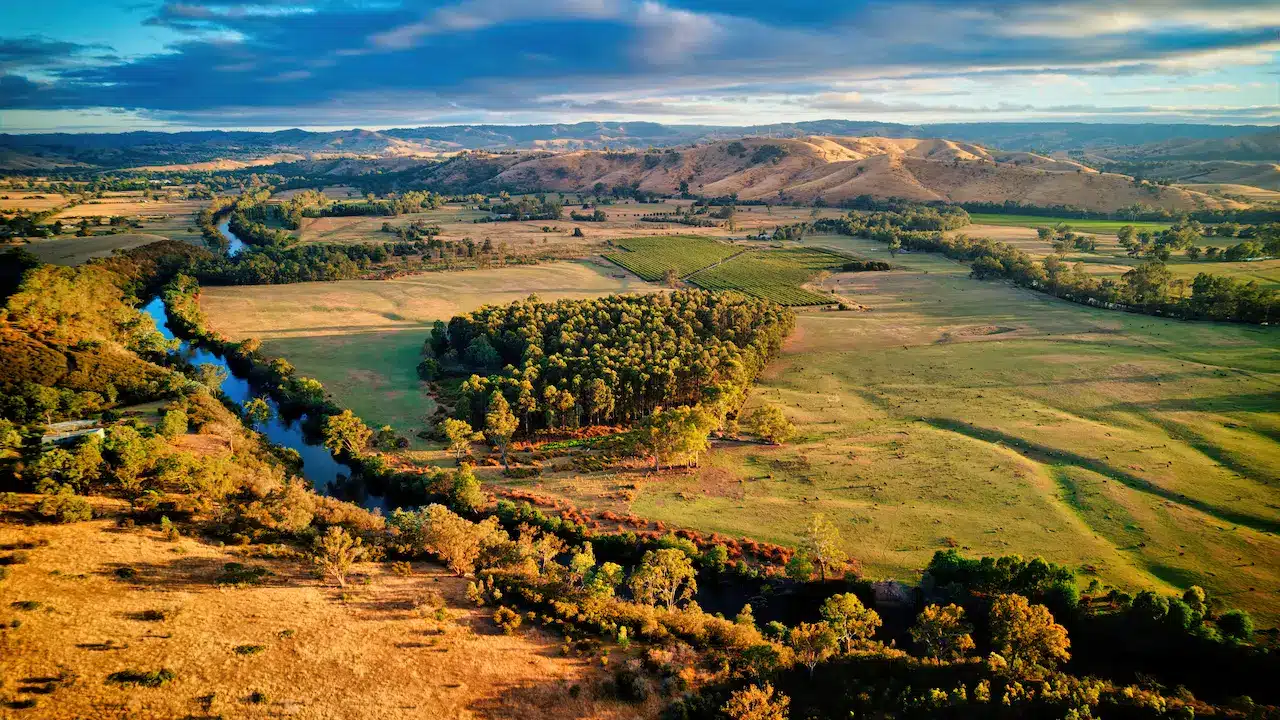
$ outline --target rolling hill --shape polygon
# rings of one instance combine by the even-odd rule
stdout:
[[[514,192],[590,190],[600,183],[609,189],[620,185],[663,194],[676,193],[685,181],[691,192],[705,196],[737,195],[742,200],[780,199],[836,203],[863,195],[927,201],[980,202],[1014,201],[1042,205],[1069,204],[1096,210],[1113,210],[1138,204],[1174,210],[1231,207],[1233,202],[1185,189],[1137,184],[1128,176],[1098,172],[1081,164],[1033,153],[995,151],[973,144],[940,139],[811,136],[801,139],[748,138],[714,142],[690,148],[618,153],[587,151],[501,155],[473,154],[428,168],[417,178],[421,184],[456,189],[506,189]]]

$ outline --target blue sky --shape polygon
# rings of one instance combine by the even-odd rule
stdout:
[[[527,123],[623,120],[734,125],[833,118],[913,123],[1023,120],[1277,124],[1280,113],[1280,5],[1272,0],[1066,0],[1062,2],[951,0],[888,2],[793,0],[467,0],[440,2],[413,0],[95,0],[45,0],[0,4],[0,132],[224,128],[366,128],[459,123]]]

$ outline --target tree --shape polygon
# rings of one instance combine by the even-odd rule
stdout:
[[[473,513],[485,504],[486,498],[481,489],[480,483],[473,473],[470,465],[464,464],[459,470],[454,473],[453,481],[450,491],[450,501],[454,511]]]
[[[198,381],[212,390],[218,390],[227,379],[228,375],[227,371],[221,366],[213,363],[206,363],[197,366],[197,375]]]
[[[251,424],[257,425],[261,425],[269,422],[273,414],[271,406],[265,398],[256,397],[247,401],[242,408],[245,416]]]
[[[779,407],[771,404],[766,404],[755,409],[747,419],[748,426],[761,438],[775,445],[784,443],[795,435],[795,428]]]
[[[846,652],[850,652],[855,645],[872,637],[882,623],[880,616],[873,610],[865,607],[857,596],[851,593],[843,593],[829,597],[821,606],[822,616]]]
[[[323,426],[324,446],[336,455],[345,452],[352,456],[358,456],[367,445],[373,433],[351,410],[347,409],[338,414],[326,417]]]
[[[1070,659],[1069,649],[1070,643],[1065,628],[1055,622],[1053,617],[1044,605],[1031,605],[1026,597],[1015,594],[1001,594],[994,597],[990,613],[990,625],[993,648],[1007,659],[1014,667],[1051,668],[1060,662],[1065,662]]]
[[[766,682],[763,686],[752,685],[732,693],[728,701],[721,707],[721,711],[731,720],[787,720],[790,703],[789,697],[782,693],[776,693],[772,685]]]
[[[813,623],[802,622],[789,630],[787,638],[788,644],[795,651],[797,661],[808,667],[811,677],[817,665],[832,655],[837,650],[837,636],[826,622]]]
[[[1116,233],[1120,245],[1127,250],[1133,247],[1137,231],[1135,227],[1131,225],[1126,225],[1119,228]]]
[[[449,448],[455,455],[459,462],[469,451],[472,440],[475,434],[471,426],[466,421],[452,418],[446,418],[440,424],[441,431],[449,442]]]
[[[640,566],[633,572],[630,582],[631,589],[635,597],[642,602],[655,605],[661,602],[669,610],[674,610],[679,602],[692,597],[697,590],[696,573],[689,557],[682,550],[671,548],[646,551]]]
[[[663,463],[682,457],[696,464],[698,455],[710,447],[708,436],[715,423],[714,417],[702,406],[674,408],[657,410],[643,420],[639,429],[637,441],[638,449],[654,458],[654,470],[660,470]]]
[[[157,426],[157,432],[165,438],[171,440],[188,432],[188,416],[183,410],[174,408],[165,412]]]
[[[149,444],[134,428],[126,425],[117,425],[108,430],[103,448],[112,474],[122,487],[131,492],[138,489],[139,477],[146,467],[151,454]]]
[[[1243,610],[1234,609],[1223,613],[1216,618],[1216,624],[1223,635],[1238,642],[1246,642],[1250,640],[1254,632],[1254,623],[1249,613]]]
[[[802,542],[801,550],[819,572],[822,581],[825,582],[828,574],[843,566],[847,558],[841,547],[841,537],[836,527],[821,514],[815,514],[812,518]]]
[[[902,246],[901,239],[895,235],[888,243],[888,249],[892,258],[896,258],[896,254],[901,250]]]
[[[917,617],[916,622],[910,631],[914,641],[927,656],[947,660],[959,659],[974,649],[975,645],[971,636],[972,626],[965,622],[963,608],[953,604],[942,606],[936,605],[927,605]]]
[[[664,282],[668,287],[673,288],[677,286],[679,279],[679,275],[675,268],[667,268],[664,273]]]
[[[331,526],[323,537],[318,537],[314,542],[313,561],[325,576],[332,577],[339,587],[346,587],[347,578],[354,564],[367,554],[361,538],[349,535],[346,530],[338,526]]]
[[[511,411],[505,398],[500,391],[495,391],[490,398],[485,418],[486,424],[485,432],[490,441],[500,449],[503,465],[509,468],[508,457],[508,448],[511,438],[518,427],[518,420]]]

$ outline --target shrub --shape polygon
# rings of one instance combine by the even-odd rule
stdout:
[[[1251,639],[1254,631],[1254,624],[1250,615],[1246,611],[1235,609],[1223,613],[1216,619],[1217,626],[1224,636],[1237,641],[1246,642]]]
[[[514,634],[521,624],[522,619],[519,613],[505,606],[500,606],[495,612],[493,617],[495,624],[503,630],[508,635]]]
[[[258,654],[266,650],[266,646],[254,644],[244,644],[236,646],[233,650],[237,655],[246,656]]]
[[[262,566],[245,565],[237,562],[229,562],[223,565],[222,573],[216,578],[215,582],[220,585],[260,585],[266,577],[272,575],[271,571]]]
[[[36,507],[37,513],[44,517],[60,523],[70,523],[91,520],[93,515],[91,506],[85,498],[73,494],[68,491],[63,491],[44,497]]]
[[[136,687],[159,688],[174,680],[177,675],[166,667],[156,671],[145,672],[136,670],[124,670],[115,672],[108,675],[105,682],[123,687]]]
[[[38,601],[27,600],[25,601],[15,601],[9,604],[11,607],[17,610],[26,611],[34,611],[39,609],[43,605]]]

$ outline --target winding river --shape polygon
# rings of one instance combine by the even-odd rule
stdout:
[[[322,444],[310,442],[306,437],[302,426],[307,416],[290,421],[281,417],[278,404],[264,392],[255,392],[248,379],[236,374],[224,358],[213,352],[179,339],[180,344],[175,353],[193,364],[210,364],[222,368],[226,376],[219,389],[239,407],[255,397],[262,397],[271,408],[271,418],[265,422],[254,423],[253,427],[273,443],[295,450],[302,459],[302,475],[318,492],[357,502],[369,508],[387,508],[383,498],[369,494],[362,483],[348,481],[354,474],[351,468],[335,459]],[[162,299],[156,296],[141,309],[153,319],[159,332],[168,340],[177,339],[168,324],[168,315]],[[228,255],[236,255],[245,248],[245,244],[229,230],[226,220],[217,226],[229,242]]]

